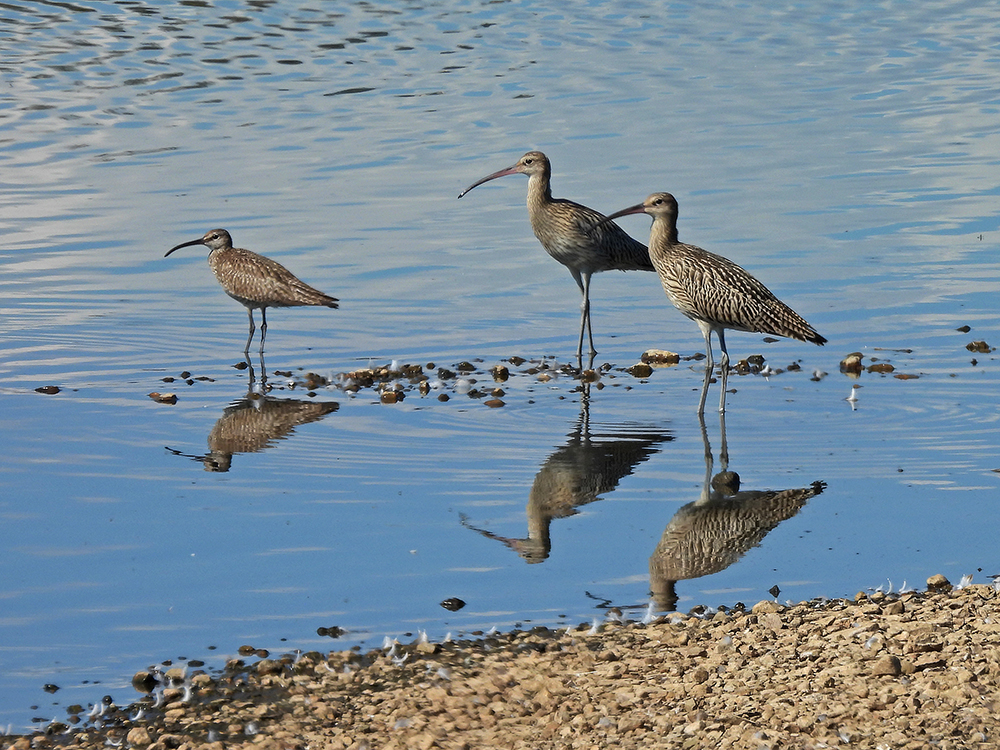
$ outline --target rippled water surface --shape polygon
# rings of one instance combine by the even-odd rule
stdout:
[[[464,3],[124,2],[6,3],[0,9],[0,265],[0,517],[0,724],[17,731],[112,695],[118,704],[133,700],[132,673],[167,658],[219,664],[243,645],[282,651],[380,646],[383,639],[601,619],[612,604],[639,618],[650,602],[662,609],[759,601],[777,584],[780,599],[854,595],[857,589],[997,573],[998,500],[998,193],[1000,38],[993,9],[974,3],[794,5],[651,3]],[[572,278],[541,251],[526,221],[524,177],[504,177],[455,200],[468,184],[515,161],[526,149],[543,149],[553,161],[553,192],[611,213],[662,189],[678,196],[681,238],[728,256],[753,272],[830,339],[826,348],[738,333],[727,337],[734,360],[760,353],[778,374],[733,376],[725,425],[714,411],[698,422],[700,331],[669,306],[653,273],[601,273],[591,287],[600,381],[585,384],[572,374],[580,301]],[[341,308],[271,310],[265,370],[273,391],[248,398],[249,372],[240,369],[247,316],[214,282],[201,247],[165,251],[218,225],[341,301]],[[384,405],[371,387],[351,394],[338,374],[392,363],[422,366],[434,386],[425,394],[403,377],[405,400]],[[649,347],[679,351],[683,361],[640,378],[626,371]],[[849,377],[838,366],[854,350],[895,370]],[[649,219],[627,216],[620,225],[645,240]],[[725,468],[740,475],[738,487],[708,480]],[[175,405],[150,399],[149,392],[176,393]],[[455,613],[438,603],[454,596],[467,603]],[[490,368],[503,364],[511,377],[495,383]],[[335,641],[316,630],[336,626],[347,632]]]

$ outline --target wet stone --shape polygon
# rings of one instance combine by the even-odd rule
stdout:
[[[651,366],[645,363],[640,362],[626,369],[626,371],[634,377],[640,379],[649,378],[652,374],[653,371]]]
[[[867,371],[870,373],[890,373],[895,370],[894,366],[888,363],[878,363],[868,366]]]
[[[973,341],[966,345],[966,349],[972,352],[983,353],[990,353],[994,349],[985,341],[980,340],[978,341]]]
[[[640,357],[640,362],[651,365],[668,366],[679,364],[680,355],[672,351],[651,349],[644,352]]]
[[[841,361],[840,366],[841,372],[852,374],[860,374],[863,369],[862,363],[863,355],[859,352],[855,352],[850,354],[849,354]]]

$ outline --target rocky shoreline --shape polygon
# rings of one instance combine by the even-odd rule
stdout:
[[[36,734],[5,738],[2,748],[105,748],[110,745],[163,750],[170,748],[307,748],[318,749],[620,747],[945,748],[996,747],[1000,739],[1000,595],[995,586],[971,585],[958,588],[936,575],[925,592],[858,594],[855,598],[783,604],[765,600],[748,609],[666,615],[647,623],[608,621],[598,628],[586,624],[558,631],[542,627],[462,641],[398,643],[365,654],[352,650],[231,661],[220,673],[177,669],[137,673],[134,683],[146,695],[127,708],[105,703]]]

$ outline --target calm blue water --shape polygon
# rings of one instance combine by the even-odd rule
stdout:
[[[638,380],[624,371],[649,347],[696,355],[703,347],[699,330],[669,306],[653,274],[601,274],[591,287],[598,362],[614,365],[586,394],[568,374],[540,381],[532,365],[568,363],[575,349],[579,298],[570,276],[541,251],[527,224],[524,178],[508,176],[455,200],[461,189],[537,147],[553,160],[553,192],[610,213],[666,189],[680,200],[682,239],[727,255],[752,271],[831,340],[826,348],[735,333],[728,338],[734,359],[760,353],[781,375],[732,377],[726,426],[729,462],[747,492],[827,486],[788,515],[744,551],[730,538],[728,568],[675,582],[678,609],[758,601],[777,583],[781,599],[853,595],[858,589],[998,572],[998,354],[969,352],[971,340],[1000,344],[997,262],[1000,42],[994,11],[975,3],[855,3],[817,13],[814,6],[640,2],[623,11],[613,3],[443,3],[297,5],[293,3],[6,3],[0,11],[0,217],[4,239],[0,252],[0,518],[0,725],[19,730],[111,693],[119,704],[137,697],[128,683],[136,669],[180,656],[216,664],[246,643],[276,651],[370,645],[425,628],[431,637],[534,622],[573,624],[602,616],[605,601],[640,614],[651,598],[650,561],[675,515],[704,492],[706,443],[695,410],[702,373],[694,360]],[[271,401],[249,400],[241,362],[247,316],[217,286],[200,247],[162,254],[218,225],[342,301],[342,308],[271,311],[267,351]],[[353,395],[337,386],[337,374],[392,361],[449,368],[473,360],[475,387],[503,388],[504,408],[490,409],[451,382],[386,406],[370,388]],[[855,350],[917,378],[840,374],[839,361]],[[720,472],[721,426],[712,412],[703,431]],[[515,355],[528,360],[494,385],[488,369]],[[621,225],[644,240],[649,219],[629,216]],[[230,470],[210,472],[195,458],[211,451]],[[308,396],[307,371],[332,379]],[[337,641],[315,633],[334,624],[349,632]],[[468,602],[455,614],[438,605],[449,596]],[[153,391],[177,393],[174,406],[150,400]]]

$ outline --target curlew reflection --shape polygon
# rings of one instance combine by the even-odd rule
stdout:
[[[206,471],[219,472],[228,472],[235,454],[260,452],[289,437],[296,427],[319,420],[339,408],[339,403],[332,401],[282,399],[250,391],[245,397],[231,403],[216,422],[208,436],[209,453],[199,456],[190,455],[168,448],[174,454],[202,462]]]
[[[526,510],[528,535],[524,538],[508,538],[471,525],[463,514],[460,520],[464,526],[505,544],[517,552],[527,563],[540,563],[549,557],[551,546],[549,527],[553,519],[568,517],[577,514],[577,508],[595,501],[601,496],[615,489],[620,481],[634,471],[635,467],[659,451],[659,444],[672,440],[673,436],[659,428],[631,423],[605,427],[599,432],[591,432],[589,410],[589,384],[584,384],[581,396],[581,411],[567,442],[550,455],[538,472],[532,485]]]
[[[728,470],[728,451],[724,414],[720,414],[721,442],[720,454],[721,472],[713,476],[713,456],[704,419],[700,419],[705,450],[706,472],[701,498],[681,507],[671,519],[649,561],[651,590],[656,608],[665,611],[674,611],[678,599],[675,589],[676,582],[706,576],[724,570],[761,542],[766,535],[780,523],[796,515],[809,499],[821,493],[826,487],[825,482],[813,482],[809,487],[783,490],[740,490],[740,475]]]

